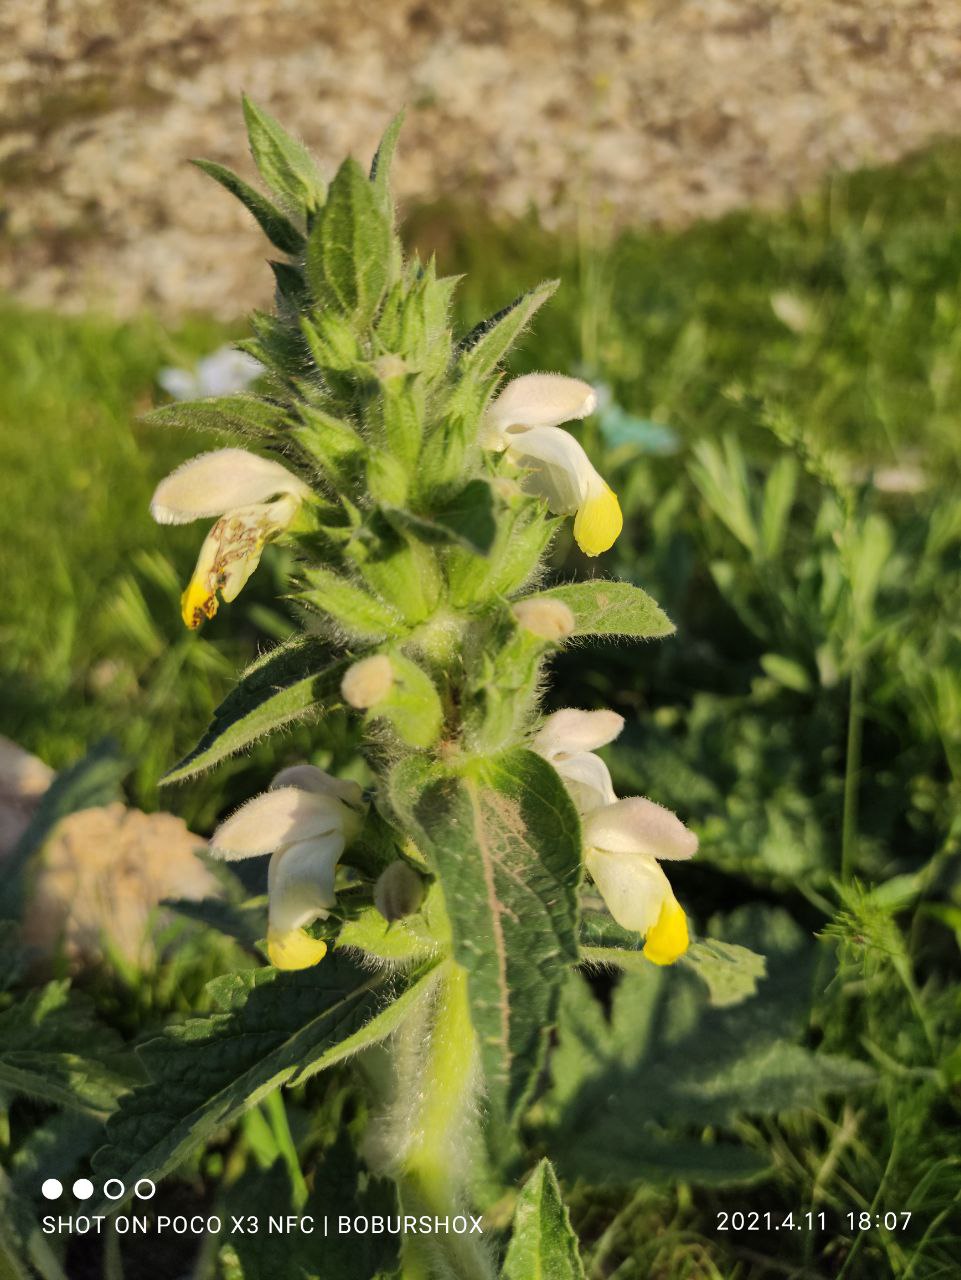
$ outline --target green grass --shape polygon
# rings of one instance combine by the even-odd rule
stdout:
[[[786,907],[819,949],[804,1043],[873,1064],[876,1089],[779,1116],[738,1120],[737,1137],[772,1160],[771,1176],[754,1185],[711,1190],[703,1186],[568,1187],[593,1280],[690,1277],[763,1280],[770,1276],[928,1279],[955,1274],[961,1173],[954,1133],[958,1129],[961,733],[961,503],[957,491],[961,436],[961,145],[948,143],[893,168],[840,177],[784,214],[741,214],[684,231],[556,239],[529,222],[500,227],[455,209],[415,211],[410,234],[448,270],[468,272],[459,320],[468,325],[547,275],[565,281],[514,367],[580,371],[610,385],[630,430],[615,440],[601,419],[585,424],[585,442],[621,492],[628,524],[616,551],[598,566],[559,546],[557,572],[613,572],[648,588],[679,625],[676,638],[638,650],[608,646],[557,662],[556,705],[614,705],[630,723],[610,761],[619,790],[650,794],[699,826],[702,856],[674,880],[702,932],[713,914],[754,900]],[[5,596],[0,649],[4,731],[61,767],[112,732],[134,763],[127,794],[155,805],[157,775],[188,745],[239,664],[286,624],[273,600],[283,565],[270,556],[240,601],[199,638],[181,631],[175,597],[197,551],[198,528],[157,530],[146,511],[153,484],[199,443],[136,425],[136,414],[154,403],[156,369],[212,349],[223,331],[198,321],[172,333],[148,318],[128,324],[34,313],[8,303],[0,316],[0,564]],[[267,773],[269,748],[176,800],[201,827]],[[802,1214],[824,1208],[830,1232],[786,1237],[715,1230],[719,1209]],[[886,494],[870,483],[871,468],[918,464],[927,478],[920,494]],[[850,1232],[846,1213],[912,1209],[910,1231]],[[654,457],[645,445],[648,420],[678,434],[678,453]],[[163,994],[138,1002],[158,1022],[180,1004]],[[308,737],[286,741],[287,753],[307,749]]]

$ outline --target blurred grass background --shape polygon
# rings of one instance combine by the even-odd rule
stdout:
[[[643,1184],[629,1192],[574,1186],[574,1216],[591,1254],[591,1277],[956,1276],[961,1167],[957,1144],[961,1011],[957,985],[961,916],[958,801],[961,760],[961,495],[961,146],[949,141],[892,167],[840,176],[782,214],[744,212],[678,232],[647,230],[612,236],[585,210],[578,236],[556,237],[531,221],[499,223],[452,205],[411,210],[408,237],[448,272],[466,272],[456,321],[464,328],[547,275],[565,282],[511,368],[575,371],[609,388],[609,404],[583,428],[588,451],[622,495],[628,524],[615,552],[595,565],[560,543],[554,571],[610,573],[643,584],[678,623],[677,637],[639,651],[611,646],[558,661],[555,705],[613,705],[630,724],[611,761],[619,790],[640,791],[678,810],[700,830],[703,851],[681,893],[702,927],[713,912],[751,899],[786,907],[808,934],[826,935],[807,1041],[862,1058],[879,1072],[872,1095],[738,1123],[739,1137],[775,1158],[772,1180],[734,1193]],[[240,330],[197,319],[169,329],[148,316],[132,322],[35,312],[7,302],[0,313],[0,543],[4,599],[0,645],[4,732],[59,769],[111,734],[134,764],[127,797],[145,808],[170,805],[202,831],[231,798],[266,780],[276,753],[256,753],[194,788],[157,800],[156,778],[192,743],[240,665],[285,632],[281,553],[271,550],[244,595],[198,636],[182,632],[176,601],[197,550],[197,528],[158,530],[146,510],[156,480],[204,441],[158,434],[135,419],[159,397],[155,376],[164,364],[188,364]],[[714,1232],[714,1212],[737,1207],[801,1212],[826,1203],[838,1228],[828,1237],[770,1241]],[[841,1230],[841,1211],[903,1209],[917,1206],[913,1232]]]

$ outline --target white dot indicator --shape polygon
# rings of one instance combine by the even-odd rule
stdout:
[[[141,1200],[149,1200],[155,1195],[156,1189],[155,1183],[146,1177],[138,1180],[134,1187],[134,1194]]]
[[[111,1178],[105,1182],[103,1190],[105,1196],[111,1200],[119,1200],[125,1195],[125,1186],[123,1182],[116,1178]]]
[[[64,1190],[62,1184],[58,1179],[52,1178],[48,1178],[42,1183],[41,1190],[43,1196],[49,1200],[54,1200],[59,1198]]]
[[[75,1181],[72,1188],[73,1194],[77,1199],[84,1200],[90,1199],[94,1192],[94,1185],[89,1179],[81,1178]]]

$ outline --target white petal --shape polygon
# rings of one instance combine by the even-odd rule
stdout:
[[[211,848],[214,855],[229,860],[270,853],[296,843],[343,830],[347,811],[342,802],[332,796],[316,794],[292,787],[286,787],[259,795],[245,804],[219,826],[211,837]]]
[[[199,518],[223,515],[237,509],[264,503],[279,495],[290,495],[302,500],[310,492],[309,487],[280,464],[242,449],[227,448],[206,453],[184,463],[158,485],[151,502],[151,514],[159,523],[174,524],[187,523]]]
[[[324,917],[335,904],[334,882],[337,863],[344,849],[344,838],[338,832],[323,838],[296,843],[272,857],[268,871],[269,931],[281,934],[304,927],[320,917]]]
[[[562,778],[580,814],[585,815],[600,807],[609,806],[617,801],[608,768],[599,757],[589,752],[577,752],[555,759],[552,763]]]
[[[590,814],[585,823],[584,834],[585,845],[610,852],[622,854],[637,853],[660,859],[686,859],[694,855],[698,846],[698,838],[671,811],[645,798],[631,796]]]
[[[266,542],[288,527],[296,514],[300,499],[286,495],[273,502],[235,509],[220,517],[205,538],[191,580],[182,597],[181,605],[184,622],[190,628],[196,628],[206,619],[214,616],[218,607],[217,596],[218,590],[226,602],[234,600],[257,567]]]
[[[598,484],[605,485],[580,444],[568,433],[557,427],[544,426],[507,434],[509,456],[518,464],[530,472],[524,479],[524,489],[546,499],[551,512],[560,515],[571,515],[585,502]]]
[[[486,415],[488,422],[496,431],[501,432],[512,426],[534,427],[551,426],[586,417],[595,410],[597,400],[595,390],[586,382],[562,375],[541,373],[525,375],[512,380],[492,403]]]
[[[654,858],[644,854],[614,853],[589,848],[585,859],[587,868],[613,918],[623,928],[645,934],[655,925],[665,902],[674,898],[668,879]]]
[[[620,734],[624,724],[624,718],[611,710],[584,711],[572,708],[565,708],[548,716],[534,738],[534,749],[551,760],[559,753],[582,751],[592,751],[611,742]]]
[[[363,795],[361,787],[354,781],[336,778],[316,766],[304,764],[287,767],[276,775],[269,786],[271,791],[286,787],[293,787],[320,795],[333,796],[349,805],[360,807]]]

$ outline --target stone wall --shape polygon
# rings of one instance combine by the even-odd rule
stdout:
[[[0,287],[34,303],[81,307],[92,301],[126,313],[148,304],[173,313],[190,307],[233,315],[264,295],[263,245],[242,209],[183,161],[194,154],[214,158],[249,173],[237,96],[243,88],[295,130],[331,165],[348,149],[367,159],[386,120],[405,102],[409,108],[397,176],[400,196],[430,199],[448,194],[512,215],[534,204],[548,222],[573,221],[586,202],[611,222],[681,223],[743,205],[781,203],[834,169],[892,159],[940,134],[961,132],[961,0],[486,0],[3,0],[0,15]]]

